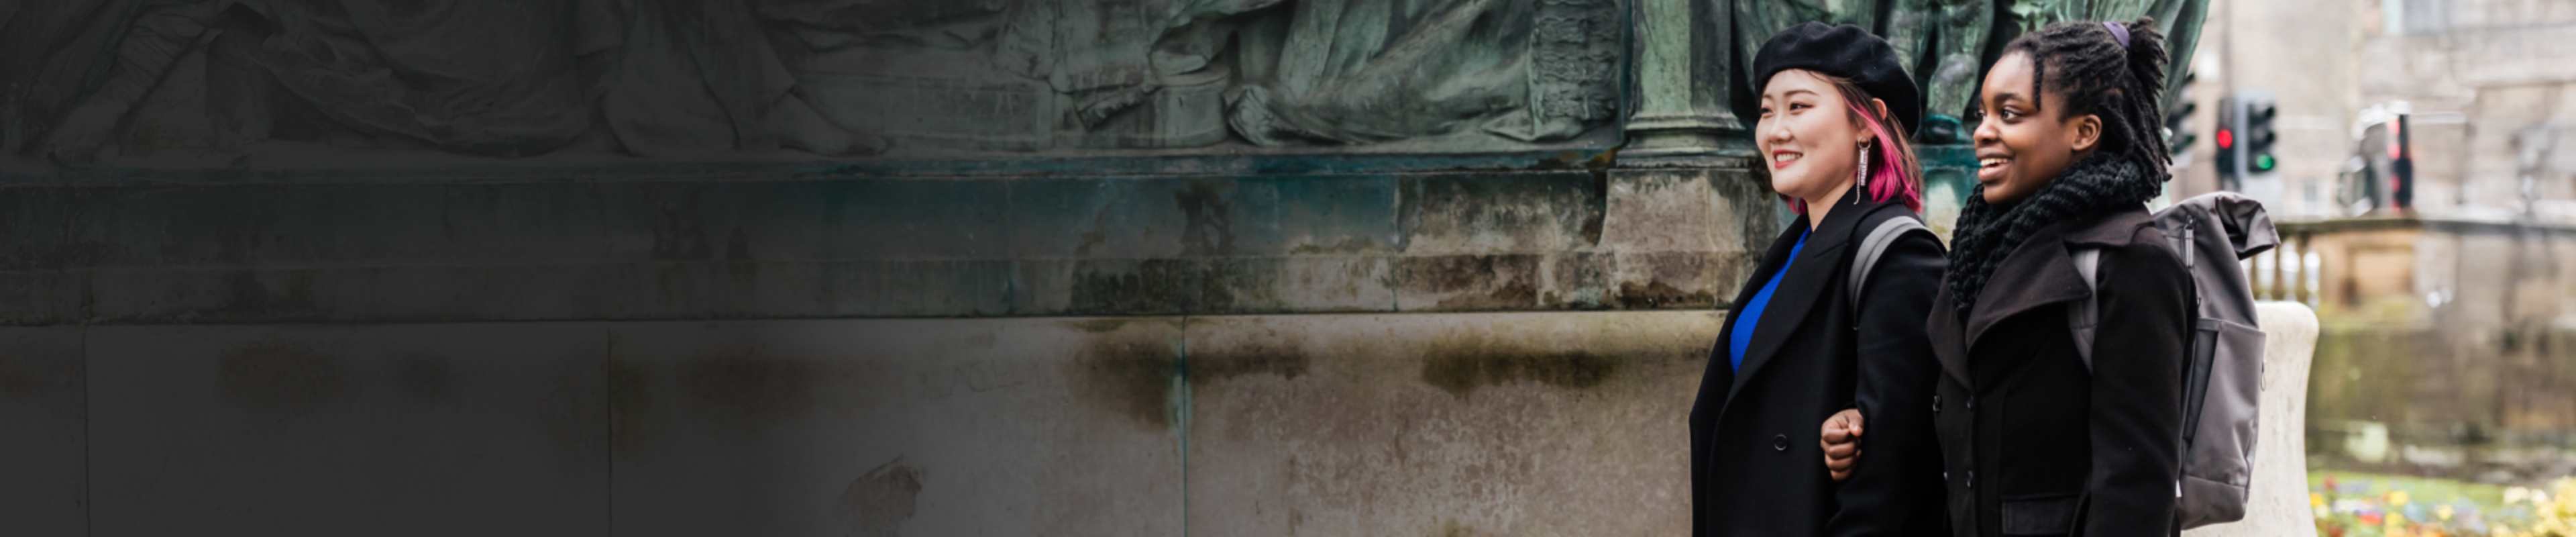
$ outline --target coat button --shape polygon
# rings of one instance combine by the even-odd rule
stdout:
[[[1932,397],[1932,404],[1933,412],[1938,413],[1940,409],[1940,398],[1937,394]]]
[[[1966,409],[1972,411],[1975,409],[1975,405],[1976,399],[1972,397],[1967,399],[1964,403]]]
[[[1785,435],[1775,435],[1773,445],[1776,451],[1785,451],[1788,447],[1788,442]]]
[[[1965,488],[1973,489],[1975,482],[1975,474],[1973,470],[1971,470],[1966,473],[1964,483]]]

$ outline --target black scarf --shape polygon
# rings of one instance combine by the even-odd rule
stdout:
[[[1981,185],[1967,199],[1956,222],[1944,282],[1953,297],[1958,315],[1967,315],[1996,267],[2034,232],[2052,224],[2091,217],[2136,207],[2157,196],[2168,175],[2163,170],[2098,152],[2076,163],[2054,180],[2023,199],[2002,204],[1987,204],[1983,199]]]

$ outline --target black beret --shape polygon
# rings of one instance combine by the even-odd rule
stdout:
[[[1855,25],[1830,25],[1812,21],[1799,24],[1775,34],[1755,53],[1750,99],[1738,98],[1734,108],[1737,116],[1749,130],[1759,119],[1759,97],[1770,78],[1783,70],[1804,69],[1847,79],[1873,97],[1884,101],[1892,115],[1902,122],[1908,136],[1921,127],[1923,98],[1918,87],[1903,67],[1896,52],[1888,42]]]

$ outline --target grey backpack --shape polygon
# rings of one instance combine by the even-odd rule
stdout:
[[[1849,291],[1846,295],[1856,311],[1868,276],[1876,263],[1898,238],[1909,232],[1919,230],[1930,233],[1929,229],[1910,213],[1884,220],[1863,239],[1846,279]]]
[[[2256,434],[2264,336],[2256,324],[2254,299],[2240,260],[2267,251],[2277,244],[2276,231],[2259,202],[2226,191],[2189,198],[2154,215],[2154,224],[2163,231],[2193,279],[2197,308],[2182,381],[2181,478],[2176,485],[2178,517],[2184,529],[2240,520],[2244,517]],[[2087,299],[2070,308],[2070,326],[2085,366],[2092,367],[2091,345],[2099,314],[2097,301]],[[2072,252],[2076,267],[2088,285],[2095,285],[2100,250],[2083,249]]]

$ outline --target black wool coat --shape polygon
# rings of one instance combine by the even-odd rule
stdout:
[[[1892,244],[1872,270],[1856,308],[1849,293],[1848,271],[1863,238],[1883,220],[1913,214],[1900,203],[1853,204],[1848,196],[1818,224],[1759,319],[1740,372],[1730,364],[1728,339],[1740,319],[1730,317],[1713,348],[1690,416],[1692,505],[1694,536],[1923,535],[1943,532],[1941,492],[1929,402],[1938,374],[1923,325],[1946,263],[1940,241],[1927,231],[1912,231]],[[1863,448],[1869,461],[1840,485],[1830,480],[1818,445],[1823,421],[1838,410],[1856,407],[1865,413]],[[1781,268],[1806,225],[1802,218],[1777,237],[1734,301],[1740,309]]]
[[[1952,536],[2046,535],[2123,536],[2174,536],[2181,416],[2180,377],[2194,309],[2191,278],[2143,207],[2060,223],[2035,232],[1998,266],[1970,312],[1962,318],[1945,288],[1937,298],[1926,326],[1942,372],[1934,405]],[[2090,371],[2076,350],[2068,306],[2094,299],[2099,308]],[[2071,258],[2076,248],[2099,248],[2098,291],[2079,274]],[[1877,453],[1868,451],[1860,466],[1872,464]]]

